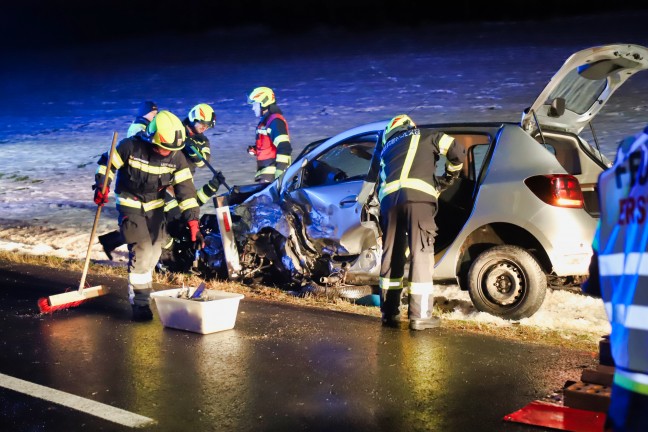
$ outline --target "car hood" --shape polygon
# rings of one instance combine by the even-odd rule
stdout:
[[[615,44],[589,48],[572,54],[565,62],[530,108],[523,115],[521,125],[527,132],[537,129],[534,114],[541,129],[561,130],[578,134],[594,117],[601,109],[613,93],[633,74],[648,68],[648,48],[639,45],[627,44]],[[564,113],[561,113],[560,100],[552,106],[552,102],[560,98],[564,99]]]

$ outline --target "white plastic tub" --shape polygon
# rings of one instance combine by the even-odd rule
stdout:
[[[151,296],[155,302],[161,322],[166,327],[189,331],[202,334],[206,334],[231,329],[235,324],[240,300],[245,297],[241,294],[231,293],[218,290],[205,290],[202,295],[204,302],[177,297],[182,288],[153,292]]]

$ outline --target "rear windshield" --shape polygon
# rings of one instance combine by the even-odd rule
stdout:
[[[561,84],[550,94],[548,100],[544,103],[548,105],[556,98],[565,98],[565,108],[570,111],[580,114],[587,112],[590,108],[599,98],[607,86],[607,79],[605,78],[598,80],[587,79],[578,74],[578,69],[573,69],[561,82]]]

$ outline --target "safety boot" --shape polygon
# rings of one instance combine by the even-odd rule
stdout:
[[[426,319],[410,319],[409,328],[412,330],[423,330],[427,329],[440,327],[442,321],[437,317],[432,316]]]
[[[389,315],[383,314],[381,320],[382,326],[385,327],[396,328],[400,328],[401,325],[400,314],[393,315]]]
[[[410,320],[409,327],[412,330],[423,330],[433,328],[440,327],[441,323],[441,319],[432,315],[434,300],[434,296],[431,294],[415,294],[410,292],[408,310],[408,316]]]
[[[400,327],[400,313],[399,309],[402,289],[382,289],[381,292],[380,303],[380,307],[382,314],[381,322],[383,326],[398,328]]]
[[[113,260],[112,254],[113,250],[120,246],[124,244],[124,241],[120,231],[113,231],[98,237],[99,241],[102,246],[105,253],[109,260]]]
[[[132,305],[132,321],[142,322],[149,321],[153,320],[153,315],[151,310],[148,305]]]

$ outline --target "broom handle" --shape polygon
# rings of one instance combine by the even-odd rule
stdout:
[[[96,232],[101,211],[103,204],[97,206],[93,225],[88,246],[82,275],[78,290],[80,294],[83,292],[89,266],[91,249]],[[117,140],[117,132],[113,132],[112,142],[107,164],[107,169],[101,190],[102,194],[105,194],[107,188],[112,166],[112,162]]]

